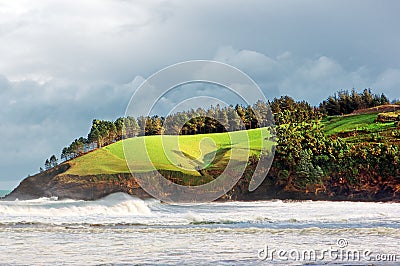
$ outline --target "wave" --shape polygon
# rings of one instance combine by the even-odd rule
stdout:
[[[59,217],[66,216],[75,216],[102,215],[111,216],[115,215],[119,216],[146,215],[151,213],[150,209],[143,200],[136,198],[124,193],[116,193],[95,201],[60,200],[53,198],[41,198],[33,200],[17,201],[6,201],[0,202],[0,215],[23,216],[55,216]]]
[[[342,228],[365,228],[382,227],[400,229],[400,204],[360,203],[334,202],[295,202],[273,201],[245,202],[219,202],[196,204],[164,204],[154,199],[142,200],[123,193],[116,193],[95,201],[61,200],[54,198],[44,198],[22,201],[0,201],[0,227],[5,225],[18,226],[28,226],[35,227],[38,223],[61,226],[108,227],[118,228],[147,226],[154,227],[174,226],[202,227],[267,228],[274,229],[329,228],[333,229]]]

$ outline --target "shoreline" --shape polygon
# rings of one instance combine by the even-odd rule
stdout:
[[[50,170],[26,178],[13,190],[8,194],[0,198],[0,200],[24,200],[37,199],[43,197],[63,199],[84,200],[93,201],[107,196],[114,193],[121,192],[143,199],[154,198],[139,186],[134,177],[129,173],[98,175],[79,176],[64,174],[70,167],[69,163],[64,163]],[[288,189],[287,187],[277,184],[273,184],[268,176],[261,185],[253,192],[248,192],[246,184],[240,184],[240,182],[226,195],[216,200],[216,202],[237,201],[259,201],[272,200],[295,201],[339,201],[362,202],[391,202],[396,203],[400,202],[400,193],[394,192],[392,187],[385,187],[381,189],[374,188],[374,191],[364,190],[354,190],[335,187],[329,188],[324,191],[304,191],[296,189]],[[140,175],[150,175],[153,173],[140,173]]]

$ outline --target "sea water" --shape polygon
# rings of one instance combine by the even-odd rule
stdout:
[[[0,201],[0,264],[19,264],[50,265],[59,264],[78,265],[111,264],[173,264],[206,265],[213,264],[232,265],[239,264],[312,265],[341,264],[352,265],[368,264],[387,265],[396,265],[400,263],[400,203],[380,203],[289,201],[221,202],[202,204],[182,204],[176,205],[164,204],[156,200],[141,200],[122,193],[117,193],[96,201],[58,200],[54,198],[43,198],[25,201]]]
[[[3,197],[11,192],[10,190],[0,190],[0,197]]]

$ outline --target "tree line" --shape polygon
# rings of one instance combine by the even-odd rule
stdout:
[[[199,108],[175,113],[165,117],[155,115],[151,116],[127,117],[121,117],[113,121],[102,120],[94,119],[87,137],[81,137],[75,140],[68,146],[64,148],[61,153],[61,158],[63,161],[72,159],[92,150],[103,147],[125,138],[129,138],[137,136],[144,136],[165,134],[176,135],[186,135],[212,133],[219,133],[229,131],[234,131],[269,126],[272,120],[272,113],[266,103],[259,101],[252,106],[245,106],[241,105],[222,107],[220,105],[212,106],[206,110]]]
[[[76,139],[61,151],[61,161],[67,161],[90,151],[111,144],[124,138],[142,136],[166,134],[175,135],[186,135],[216,133],[250,129],[269,126],[274,120],[276,125],[282,125],[292,123],[311,122],[319,119],[324,115],[331,115],[346,114],[358,109],[389,103],[389,99],[384,94],[380,96],[371,93],[369,89],[358,94],[353,88],[351,94],[347,91],[340,91],[321,103],[318,107],[314,107],[305,101],[296,101],[287,95],[266,102],[258,101],[252,105],[245,106],[240,104],[223,107],[219,105],[213,106],[207,109],[200,108],[174,113],[166,117],[155,115],[151,116],[127,117],[121,117],[113,121],[94,119],[87,137],[81,137]],[[45,161],[45,170],[56,166],[54,159]]]
[[[349,114],[356,110],[373,107],[390,103],[389,99],[382,93],[381,95],[373,94],[370,89],[364,89],[362,93],[357,93],[354,88],[351,92],[344,90],[340,91],[322,102],[319,106],[320,111],[327,115],[332,115]]]

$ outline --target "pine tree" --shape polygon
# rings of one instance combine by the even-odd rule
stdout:
[[[44,166],[45,166],[45,170],[47,170],[51,169],[51,164],[49,160],[50,159],[46,159]]]

